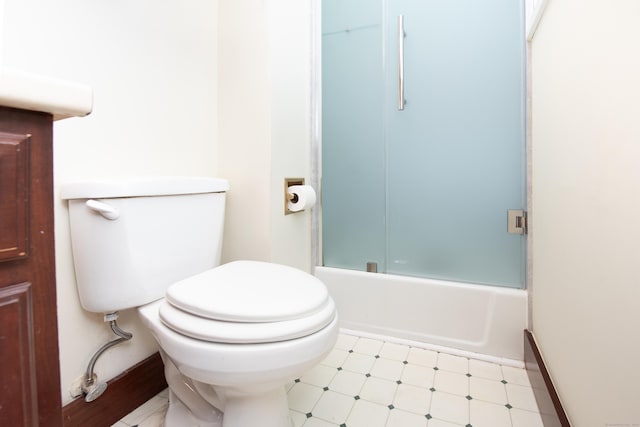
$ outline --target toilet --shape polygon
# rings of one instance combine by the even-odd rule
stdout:
[[[338,323],[335,305],[323,283],[313,276],[292,267],[259,261],[236,261],[220,265],[227,181],[218,178],[190,177],[148,177],[100,181],[71,182],[62,185],[61,196],[68,201],[71,238],[78,291],[82,307],[90,312],[110,313],[134,307],[157,342],[165,367],[165,374],[169,389],[169,406],[164,426],[251,427],[291,427],[285,386],[326,357],[337,339]]]

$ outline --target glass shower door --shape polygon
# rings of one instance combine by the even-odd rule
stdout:
[[[387,272],[460,281],[521,287],[524,279],[524,237],[507,233],[507,209],[523,209],[525,204],[524,159],[524,47],[522,2],[498,0],[428,0],[424,1],[394,0],[387,4],[387,89],[387,172],[388,190]],[[397,108],[398,16],[404,16],[404,86],[406,105],[402,112]]]
[[[525,236],[507,233],[507,210],[525,208],[525,144],[523,12],[521,2],[502,0],[389,0],[377,3],[369,10],[367,19],[354,17],[371,1],[323,1],[323,252],[325,265],[364,270],[367,262],[376,262],[380,272],[523,288],[525,264]],[[402,70],[405,103],[399,99],[399,74]],[[342,30],[343,40],[330,36]],[[360,27],[368,36],[355,34]]]
[[[377,262],[382,272],[386,248],[385,234],[386,199],[385,190],[385,149],[383,111],[385,92],[382,41],[382,0],[324,0],[322,16],[323,25],[322,50],[323,73],[322,112],[322,162],[323,166],[322,191],[323,256],[325,265],[342,268],[364,270],[367,262]]]

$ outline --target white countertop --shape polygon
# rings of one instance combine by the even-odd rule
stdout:
[[[86,85],[48,77],[8,68],[3,68],[0,72],[0,106],[3,106],[50,113],[54,116],[54,121],[70,117],[79,117],[88,115],[93,109],[93,90]]]

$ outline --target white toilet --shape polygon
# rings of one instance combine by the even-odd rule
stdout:
[[[323,283],[311,275],[290,267],[255,261],[238,261],[219,266],[227,182],[223,179],[182,177],[151,177],[120,180],[66,183],[62,186],[61,197],[68,200],[73,253],[80,301],[87,311],[106,313],[136,307],[143,321],[157,340],[165,366],[166,379],[170,389],[170,402],[164,426],[291,427],[284,384],[297,378],[324,358],[334,345],[338,330],[335,306]]]

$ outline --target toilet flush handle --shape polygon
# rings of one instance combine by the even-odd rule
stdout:
[[[87,200],[86,205],[88,208],[99,213],[105,218],[109,220],[114,220],[118,219],[120,214],[118,209],[106,203],[91,199],[92,200]]]

